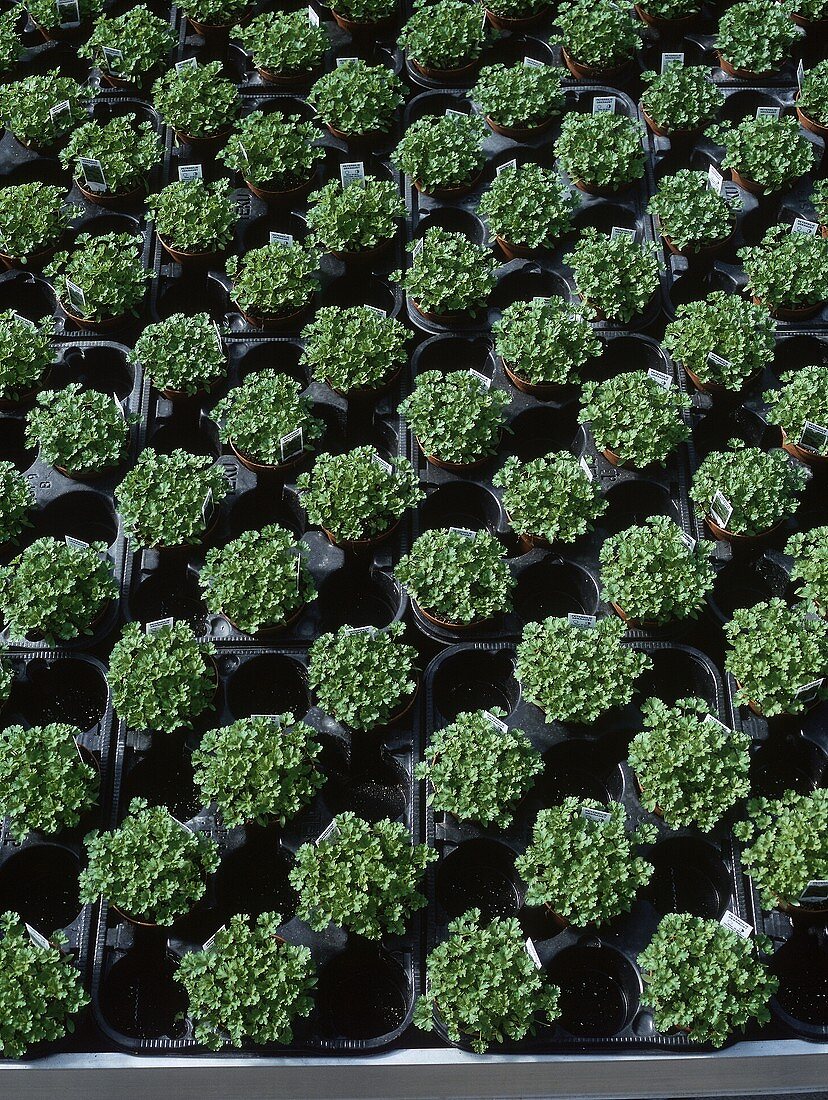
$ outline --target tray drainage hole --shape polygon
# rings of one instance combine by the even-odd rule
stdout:
[[[123,355],[111,348],[86,348],[80,356],[73,356],[69,362],[70,380],[79,382],[87,387],[110,395],[114,392],[121,400],[131,393],[134,383],[134,374]]]
[[[294,916],[297,904],[297,896],[288,879],[292,863],[290,853],[279,844],[278,838],[269,832],[254,832],[249,830],[247,842],[224,857],[215,875],[215,888],[218,907],[227,919],[237,913],[248,913],[255,917],[264,912],[278,912],[285,923]]]
[[[792,790],[799,794],[807,794],[823,784],[828,767],[828,757],[817,745],[794,732],[786,736],[774,737],[756,746],[751,757],[750,774],[752,791],[757,797],[778,798],[787,790]]]
[[[86,661],[71,657],[65,657],[54,660],[35,658],[28,663],[24,680],[16,681],[9,706],[15,713],[20,712],[30,724],[42,725],[54,722],[65,722],[76,726],[84,732],[92,729],[103,719],[109,692],[104,674],[98,667]]]
[[[411,985],[402,966],[381,949],[368,945],[351,945],[340,955],[332,959],[320,972],[316,998],[320,1029],[330,1037],[366,1041],[389,1035],[404,1023],[412,1001]]]
[[[161,279],[156,308],[159,320],[166,319],[176,313],[183,313],[189,316],[200,311],[207,311],[213,320],[222,322],[227,309],[228,301],[226,293],[217,281],[204,277],[186,275],[173,280]]]
[[[177,620],[181,619],[193,622],[197,633],[205,633],[207,610],[202,600],[197,574],[187,567],[177,569],[169,563],[139,582],[130,597],[130,613],[133,618],[144,623],[171,616]]]
[[[22,472],[28,469],[35,460],[37,453],[36,448],[28,448],[25,441],[25,422],[23,418],[8,417],[0,420],[0,460],[11,462],[18,470]]]
[[[828,950],[815,936],[802,932],[795,932],[791,939],[781,947],[772,960],[770,968],[781,980],[776,996],[771,1000],[771,1007],[790,1025],[813,1037],[824,1037],[828,1032]]]
[[[651,515],[665,515],[679,523],[679,513],[666,488],[650,481],[636,478],[617,484],[607,492],[608,509],[598,523],[612,534],[634,525],[641,525]]]
[[[691,653],[676,649],[658,649],[649,654],[653,663],[652,669],[645,672],[639,681],[637,690],[640,698],[644,699],[654,695],[671,706],[679,699],[697,695],[715,709],[717,705],[717,694],[715,678],[710,669]]]
[[[553,747],[544,754],[544,770],[539,777],[535,787],[528,795],[529,799],[536,800],[543,806],[557,805],[570,796],[607,803],[621,795],[623,787],[623,780],[619,764],[602,760],[601,755],[594,744],[581,741],[567,741]]]
[[[815,336],[796,336],[779,342],[774,359],[774,368],[777,372],[795,369],[813,364],[822,365],[828,364],[828,345],[821,339]]]
[[[638,229],[635,214],[630,208],[617,203],[602,201],[600,202],[589,202],[576,211],[573,218],[573,222],[576,228],[580,229],[584,226],[594,226],[601,233],[610,233],[613,226],[632,229]]]
[[[345,308],[367,304],[377,307],[390,315],[396,304],[395,292],[386,281],[372,277],[357,280],[348,275],[333,280],[322,292],[321,301],[322,306],[339,306]]]
[[[559,408],[541,407],[530,409],[516,416],[511,423],[513,434],[505,438],[506,446],[511,454],[516,455],[521,461],[530,461],[554,452],[566,450],[572,445],[578,431],[577,410],[575,403],[570,403]]]
[[[710,919],[719,919],[728,907],[732,894],[729,874],[725,865],[710,845],[691,836],[663,840],[653,848],[648,857],[655,869],[647,889],[647,896],[659,914],[679,912]]]
[[[226,688],[228,705],[234,719],[257,714],[276,714],[290,711],[297,718],[304,717],[309,707],[309,700],[305,669],[297,662],[285,656],[270,653],[256,656],[240,665],[238,669],[230,675]]]
[[[244,532],[251,530],[259,530],[265,525],[276,524],[290,531],[298,537],[304,533],[305,525],[297,507],[292,507],[289,501],[280,499],[277,493],[257,488],[240,494],[237,498],[233,498],[228,524],[230,537],[235,538]]]
[[[101,987],[100,1002],[102,1014],[112,1029],[122,1035],[133,1039],[180,1038],[184,1033],[186,1023],[177,1017],[187,1009],[188,1000],[184,988],[176,981],[177,959],[170,951],[164,951],[159,955],[157,947],[146,945],[135,947],[112,966]]]
[[[355,576],[352,571],[339,570],[324,584],[320,601],[323,617],[322,631],[334,631],[345,625],[356,627],[366,626],[385,627],[394,621],[400,609],[402,594],[401,586],[385,573],[366,574]]]
[[[23,920],[47,935],[72,923],[82,910],[78,895],[78,877],[81,869],[79,857],[69,849],[57,844],[38,843],[22,849],[8,859],[0,869],[0,912],[9,911],[18,912]]]
[[[533,272],[525,268],[503,276],[490,296],[490,308],[501,311],[518,301],[530,301],[535,297],[557,297],[568,301],[569,293],[567,285],[563,277],[555,272],[537,270]]]
[[[322,791],[324,800],[333,816],[349,809],[366,820],[374,822],[386,818],[394,820],[402,816],[407,806],[406,788],[407,784],[407,775],[402,765],[387,757],[383,757],[365,770],[352,775],[338,776],[331,779]]]
[[[514,598],[516,612],[524,622],[541,621],[550,616],[564,616],[570,613],[596,615],[599,604],[599,594],[597,584],[587,571],[574,564],[557,562],[546,558],[521,572],[519,577]]]
[[[608,947],[578,945],[564,950],[554,957],[548,966],[548,978],[560,986],[561,992],[559,1025],[572,1035],[587,1037],[610,1037],[616,1035],[628,1025],[638,1009],[640,990],[639,977],[634,967],[622,954]]]
[[[96,492],[74,491],[58,497],[45,505],[35,517],[35,530],[38,537],[47,535],[62,539],[66,535],[88,542],[102,541],[109,547],[115,542],[118,530],[117,518],[111,501]]]
[[[645,370],[653,368],[662,372],[668,370],[665,358],[658,348],[642,339],[631,335],[617,337],[607,341],[599,358],[588,363],[584,372],[591,377],[609,378],[626,371],[637,370]]]
[[[194,454],[203,455],[217,459],[221,453],[217,425],[207,422],[186,422],[174,418],[158,428],[149,441],[150,446],[159,453],[167,455],[176,450],[182,450]]]
[[[423,530],[454,526],[474,530],[495,531],[500,521],[501,513],[499,502],[492,492],[482,486],[467,481],[455,481],[440,487],[423,501],[419,508],[420,524]]]
[[[264,370],[275,370],[295,380],[304,388],[310,384],[310,367],[300,364],[302,349],[298,343],[285,341],[281,343],[268,343],[253,346],[241,356],[238,367],[239,378],[244,380],[248,375]]]
[[[25,275],[13,277],[0,286],[0,312],[12,310],[35,322],[53,314],[56,308],[56,300],[51,290],[45,282]]]
[[[470,211],[455,207],[445,207],[434,210],[426,215],[419,224],[416,236],[421,238],[431,227],[438,227],[448,231],[460,233],[476,244],[481,245],[485,244],[488,236],[486,229],[482,221]]]
[[[497,841],[486,839],[477,839],[463,842],[438,864],[436,891],[437,900],[450,920],[473,908],[480,908],[483,921],[514,916],[518,912],[522,900],[517,873],[514,868],[515,854],[512,849]]]
[[[138,797],[146,799],[151,805],[166,806],[173,815],[181,821],[189,821],[202,809],[203,801],[194,783],[193,770],[189,753],[180,748],[176,751],[159,747],[150,750],[145,757],[137,762],[127,775],[120,804],[125,810],[132,798]]]
[[[518,703],[519,688],[514,675],[513,657],[509,651],[466,650],[452,655],[440,664],[434,677],[433,690],[435,703],[442,715],[450,721],[455,719],[460,712],[500,707],[509,715]]]

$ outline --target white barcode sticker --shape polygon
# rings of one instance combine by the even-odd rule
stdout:
[[[671,67],[675,65],[684,66],[685,55],[684,52],[666,52],[661,54],[661,74],[663,74]]]
[[[145,634],[153,634],[165,628],[172,628],[174,624],[174,617],[167,617],[164,618],[148,622],[145,627]]]
[[[673,380],[671,376],[654,368],[649,368],[647,374],[648,377],[659,385],[663,389],[668,390],[672,388]]]
[[[815,879],[808,882],[799,899],[800,904],[816,904],[828,901],[828,880]]]
[[[768,118],[779,119],[781,112],[781,108],[777,106],[759,106],[756,110],[755,116],[757,119],[764,118]]]
[[[532,938],[527,938],[525,943],[526,951],[535,966],[538,970],[542,969],[542,963]]]
[[[797,77],[797,82],[801,90],[802,81],[803,81],[805,72],[804,67],[804,63],[801,58],[797,67],[796,73]]]
[[[272,244],[277,243],[286,246],[293,246],[294,242],[294,238],[292,234],[272,231],[269,234],[269,243]]]
[[[176,71],[181,71],[188,68],[196,68],[198,63],[196,57],[192,56],[176,63],[175,66]]]
[[[538,60],[527,56],[523,57],[523,63],[525,67],[536,68],[544,68],[545,66],[544,62]]]
[[[350,64],[354,64],[358,63],[358,58],[353,56],[337,57],[336,60],[336,66],[339,67],[344,66]]]
[[[485,720],[491,725],[502,733],[506,733],[508,730],[507,724],[485,709],[482,713]]]
[[[821,453],[828,449],[828,428],[811,421],[805,421],[798,443],[799,446],[806,450],[816,453]]]
[[[446,117],[459,117],[461,118],[466,117],[466,113],[455,109],[447,108],[446,107],[445,114]]]
[[[372,463],[380,467],[385,472],[390,475],[393,471],[393,467],[391,463],[387,461],[377,454],[373,454],[371,459]]]
[[[299,427],[280,438],[279,442],[280,454],[283,463],[294,457],[302,453],[304,449],[303,428]]]
[[[799,217],[797,217],[792,224],[791,229],[791,233],[798,233],[806,235],[816,235],[817,231],[819,227],[819,223]]]
[[[359,183],[364,184],[365,176],[364,162],[348,162],[340,165],[340,176],[343,190],[354,183]]]
[[[735,932],[743,938],[749,938],[753,931],[753,926],[743,920],[730,910],[727,910],[720,920],[721,925]]]
[[[697,543],[696,539],[686,532],[676,523],[676,528],[681,539],[684,544],[691,553],[695,551]]]
[[[71,548],[76,549],[87,549],[90,545],[85,541],[67,535],[64,536],[66,545]]]
[[[726,529],[731,517],[733,513],[733,507],[731,503],[718,488],[714,494],[710,504],[709,512],[711,517],[720,528]]]
[[[489,376],[471,367],[468,372],[468,373],[477,380],[484,390],[489,390],[492,384],[492,378]]]
[[[708,352],[707,362],[716,366],[727,369],[732,368],[732,362],[714,352]]]
[[[216,939],[220,933],[226,929],[227,925],[225,923],[212,934],[202,945],[202,950],[206,951],[210,949],[214,946]]]
[[[320,26],[320,21],[319,16],[311,4],[308,9],[308,20],[311,25],[316,26]]]
[[[190,164],[188,165],[178,165],[178,176],[180,182],[187,182],[203,178],[202,164]]]
[[[596,822],[604,822],[611,819],[611,813],[606,811],[599,810],[592,807],[582,806],[580,811],[583,818]]]
[[[625,237],[635,241],[636,237],[636,230],[619,226],[613,226],[611,230],[610,237],[611,240],[621,237]]]
[[[593,98],[592,109],[592,114],[607,113],[615,113],[617,100],[616,96],[598,96]]]
[[[457,534],[465,538],[471,539],[475,539],[475,532],[469,529],[458,527],[449,527],[448,530],[451,533]]]
[[[84,176],[84,183],[88,190],[97,193],[107,191],[107,183],[102,163],[100,160],[92,158],[78,157],[77,162],[82,168]]]
[[[52,947],[48,939],[37,930],[29,924],[25,923],[26,930],[31,941],[37,946],[41,948],[48,949]]]
[[[806,703],[815,701],[817,699],[823,684],[825,678],[820,678],[819,680],[813,681],[796,689],[796,694],[799,699]]]
[[[496,175],[500,174],[504,171],[508,169],[517,169],[517,159],[512,159],[500,165],[496,169]]]
[[[732,733],[731,728],[726,725],[713,715],[708,713],[704,717],[703,721],[708,724],[712,724],[727,732],[728,734]]]
[[[596,626],[597,620],[596,616],[578,613],[568,613],[567,620],[569,625],[581,628],[592,628]]]

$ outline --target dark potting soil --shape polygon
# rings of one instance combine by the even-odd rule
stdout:
[[[169,754],[157,751],[151,752],[132,769],[128,776],[122,801],[124,807],[128,806],[131,799],[137,797],[144,798],[152,805],[166,806],[174,817],[185,822],[196,815],[202,807],[202,800],[193,782],[193,769],[188,757],[179,756],[171,760]]]
[[[317,994],[318,1013],[325,1029],[348,1039],[365,1040],[387,1034],[402,1024],[407,1011],[409,998],[407,979],[401,967],[393,960],[371,947],[352,947],[331,961],[320,973]]]
[[[106,978],[101,991],[101,1009],[111,1027],[122,1034],[135,1038],[148,1039],[164,1036],[177,1037],[183,1033],[183,1022],[175,1018],[187,1008],[187,997],[184,988],[175,981],[176,963],[168,951],[159,956],[155,947],[149,949],[137,945],[114,965]]]
[[[450,920],[459,916],[471,908],[479,908],[484,921],[516,915],[521,903],[521,897],[514,868],[514,852],[500,842],[478,838],[461,844],[438,866],[437,899]]]
[[[291,863],[288,853],[280,847],[276,838],[268,833],[249,840],[241,847],[225,857],[216,875],[216,896],[220,910],[228,917],[238,913],[249,913],[255,917],[264,912],[277,912],[285,922],[294,915],[297,907],[297,896],[288,879]]]
[[[7,860],[0,869],[0,912],[11,910],[19,913],[23,920],[47,935],[70,924],[78,915],[81,909],[78,893],[78,878],[81,867],[79,857],[67,848],[54,844],[36,844],[21,850]]]
[[[624,959],[611,949],[588,946],[576,946],[561,952],[550,967],[550,976],[561,988],[559,1024],[573,1035],[587,1037],[606,1037],[614,1035],[624,1027],[636,1006],[634,974],[624,972],[623,967],[631,969]]]
[[[19,699],[16,695],[11,702],[18,703],[31,723],[40,725],[55,722],[69,723],[84,731],[92,728],[103,717],[107,702],[107,686],[100,672],[88,663],[69,657],[50,662],[32,661],[27,668],[29,682],[24,684]]]

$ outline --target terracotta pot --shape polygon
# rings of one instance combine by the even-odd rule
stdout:
[[[438,468],[457,471],[463,471],[477,469],[491,461],[494,456],[485,456],[466,462],[451,462],[429,454],[424,450],[418,438],[417,442],[418,447],[425,456],[428,462]]]
[[[358,266],[370,266],[382,260],[388,253],[393,243],[393,239],[389,238],[380,242],[376,246],[354,251],[332,251],[332,255],[347,265]]]
[[[89,191],[80,181],[75,180],[78,189],[87,201],[94,205],[117,211],[126,209],[140,203],[146,192],[145,187],[140,186],[128,192],[116,193],[101,193]]]
[[[554,121],[553,117],[542,122],[531,126],[508,126],[495,122],[490,115],[485,115],[485,121],[494,132],[517,141],[529,140],[549,129]]]
[[[244,630],[235,623],[229,615],[222,611],[221,613],[230,625],[237,631],[255,638],[260,638],[264,639],[269,637],[276,636],[299,619],[307,607],[307,603],[303,602],[299,607],[281,622],[277,624],[268,625],[261,627],[256,631],[252,633]]]
[[[331,7],[331,13],[337,25],[347,32],[353,38],[384,38],[393,30],[397,15],[392,15],[372,22],[356,21],[348,18],[341,14]]]
[[[572,181],[577,188],[583,192],[589,194],[599,197],[612,197],[632,184],[624,184],[619,187],[600,186],[580,179],[573,179]]]
[[[61,299],[58,299],[59,306],[69,319],[74,322],[77,327],[91,331],[97,331],[102,332],[114,330],[122,326],[126,323],[126,317],[124,316],[106,318],[101,320],[93,320],[81,317],[73,313],[64,303]]]
[[[523,31],[537,26],[550,15],[551,6],[544,6],[541,10],[529,16],[515,17],[499,15],[489,7],[485,7],[486,16],[494,28],[502,30]]]
[[[693,129],[670,129],[669,127],[659,125],[645,109],[641,106],[641,113],[648,127],[655,135],[660,136],[669,137],[674,140],[689,139],[696,135],[703,129],[703,125]]]
[[[291,469],[300,463],[307,452],[303,451],[287,461],[275,465],[260,462],[241,452],[231,439],[230,444],[231,449],[240,462],[248,469],[254,472],[260,477],[277,476]]]
[[[775,69],[758,72],[747,69],[736,68],[717,50],[717,55],[719,66],[726,74],[737,79],[750,80],[766,80],[771,77],[776,76],[779,70]]]
[[[522,245],[513,244],[506,241],[500,236],[496,234],[496,240],[498,245],[508,260],[519,258],[530,258],[536,255],[540,249]]]
[[[699,263],[714,259],[733,239],[735,232],[735,223],[726,238],[713,242],[695,250],[689,247],[679,248],[675,245],[666,233],[662,232],[661,236],[668,249],[671,253],[685,257],[689,263]]]
[[[110,907],[124,920],[130,924],[139,927],[150,929],[155,929],[163,926],[155,922],[132,916],[113,903],[110,903]]]
[[[651,14],[640,4],[636,3],[634,7],[636,12],[644,23],[661,31],[684,31],[691,28],[697,20],[700,13],[696,12],[686,16],[674,18],[665,18]]]
[[[131,78],[123,77],[101,70],[99,70],[103,82],[110,87],[118,89],[124,89],[131,88],[134,84],[138,82],[136,78]]]
[[[552,545],[550,541],[542,536],[525,533],[518,534],[519,554],[529,553],[535,549],[549,549]]]
[[[796,109],[797,117],[800,123],[804,128],[828,141],[828,125],[819,123],[815,121],[805,114],[797,104]]]
[[[193,394],[183,390],[179,390],[169,387],[162,387],[159,391],[164,397],[172,401],[184,402],[185,401],[198,402],[205,396],[208,391],[202,388]]]
[[[196,150],[205,151],[224,142],[230,135],[232,131],[232,126],[225,129],[208,135],[198,136],[189,135],[181,131],[174,130],[176,137],[180,143],[188,145],[192,147]]]
[[[256,71],[265,82],[287,88],[292,88],[313,83],[321,76],[324,70],[321,65],[314,69],[304,72],[290,73],[274,72],[261,67],[256,67]]]
[[[425,609],[412,597],[412,602],[415,606],[420,614],[429,622],[439,627],[457,632],[469,632],[479,628],[482,624],[489,620],[477,619],[469,623],[461,624],[442,619]]]
[[[789,454],[804,464],[816,468],[823,470],[828,469],[828,454],[821,454],[813,452],[803,448],[796,443],[789,439],[784,429],[780,429],[782,434],[782,447]]]
[[[231,30],[235,24],[210,24],[199,21],[188,15],[186,17],[194,32],[204,38],[212,39],[228,37]],[[241,23],[245,20],[243,15],[237,22]]]
[[[113,471],[118,469],[126,458],[127,451],[126,448],[118,463],[101,468],[95,469],[83,469],[71,472],[66,468],[57,464],[54,465],[54,469],[69,480],[87,481],[100,479],[108,475]]]
[[[399,377],[402,370],[402,363],[375,386],[359,386],[347,391],[339,390],[331,384],[330,380],[326,377],[325,382],[333,391],[351,401],[370,400],[390,389]]]
[[[612,466],[624,468],[635,468],[632,463],[626,460],[623,460],[619,454],[607,447],[602,450],[603,455]]]
[[[628,61],[619,66],[603,68],[583,64],[575,60],[565,46],[562,49],[563,58],[567,67],[574,77],[578,79],[587,79],[601,83],[610,83],[623,74],[630,68],[632,61]]]
[[[469,320],[470,315],[466,312],[458,311],[442,313],[438,313],[422,309],[418,303],[413,299],[409,299],[412,306],[422,317],[436,324],[447,325],[457,324]]]
[[[422,75],[435,82],[450,85],[467,83],[473,80],[481,64],[481,59],[479,58],[463,66],[452,69],[442,69],[425,66],[414,59],[410,59],[411,65]]]
[[[810,305],[795,307],[778,306],[774,308],[768,307],[772,316],[780,320],[795,321],[800,321],[813,317],[823,309],[825,302],[822,302]],[[758,297],[754,296],[752,300],[754,304],[765,305]]]
[[[289,313],[274,315],[260,315],[248,312],[234,302],[240,313],[249,324],[254,327],[269,329],[281,329],[289,327],[294,324],[298,324],[311,308],[312,298],[300,308]]]
[[[425,195],[435,198],[450,201],[461,198],[476,189],[483,175],[483,168],[467,183],[452,187],[438,187],[427,191],[420,180],[414,179],[413,182],[416,190]]]
[[[791,16],[794,23],[807,31],[823,33],[828,33],[828,19],[820,20],[810,20],[800,14],[795,12]]]
[[[530,383],[516,374],[508,362],[501,358],[501,362],[509,380],[521,391],[542,398],[550,398],[559,394],[566,388],[562,383]]]
[[[735,169],[731,169],[731,180],[750,193],[758,196],[762,196],[768,193],[764,186],[743,175]]]
[[[322,527],[324,533],[332,544],[346,550],[357,550],[369,548],[380,544],[387,540],[396,532],[403,518],[399,517],[394,523],[378,534],[358,539],[343,539],[337,540],[331,531]]]
[[[635,618],[628,615],[624,611],[616,602],[610,601],[611,605],[617,614],[630,629],[655,630],[671,624],[661,623],[654,620],[648,620]]]
[[[51,260],[58,250],[59,242],[36,253],[29,254],[26,265],[20,265],[19,258],[6,253],[0,252],[0,259],[5,267],[11,270],[22,267],[25,270],[38,270]]]
[[[823,239],[828,239],[828,225],[820,225],[820,234]]]
[[[729,531],[720,527],[708,514],[705,518],[705,523],[716,538],[736,546],[748,547],[760,545],[769,540],[782,526],[784,520],[781,520],[771,528],[753,535],[747,535]]]
[[[777,908],[781,911],[789,915],[792,920],[798,920],[817,919],[823,917],[828,913],[828,904],[809,906],[804,906],[789,902],[782,898],[778,898]]]
[[[733,396],[733,391],[729,390],[720,383],[712,381],[708,382],[704,382],[689,368],[684,364],[682,364],[684,370],[694,387],[701,392],[716,396],[722,397],[728,395]]]
[[[633,777],[635,782],[637,793],[640,799],[644,792],[644,790],[638,778],[637,774],[633,773]],[[656,805],[651,812],[663,819],[664,815],[663,809],[658,805]]]
[[[227,254],[227,249],[198,252],[181,251],[172,247],[159,233],[158,238],[165,252],[177,263],[185,267],[209,267],[215,262],[222,261]]]
[[[8,398],[0,397],[0,409],[12,409],[33,399],[42,389],[46,388],[52,367],[48,367],[44,372],[36,385],[30,389],[20,392],[15,400]]]
[[[388,137],[390,131],[383,131],[376,129],[356,134],[343,131],[326,122],[325,125],[329,132],[335,137],[352,146],[373,146],[378,144]]]
[[[570,926],[570,921],[566,918],[554,910],[548,903],[544,902],[543,906],[547,913],[548,917],[553,924],[562,931]]]
[[[261,185],[255,184],[245,178],[244,182],[253,195],[267,203],[283,203],[290,204],[299,203],[306,198],[313,188],[315,183],[313,174],[308,180],[291,188],[283,189],[271,189]]]

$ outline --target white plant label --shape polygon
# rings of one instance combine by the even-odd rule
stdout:
[[[379,307],[375,306],[365,303],[361,308],[367,309],[375,313],[384,318],[387,318],[387,314],[385,310],[384,310]]]
[[[389,475],[393,472],[393,468],[392,464],[384,459],[378,454],[374,454],[371,461]]]
[[[810,880],[800,896],[799,903],[810,904],[824,903],[828,900],[828,880]]]
[[[445,111],[445,117],[459,117],[461,118],[466,117],[464,112],[455,109],[447,108]]]
[[[299,427],[280,438],[279,445],[282,462],[285,462],[294,457],[302,453],[304,449],[303,428]]]
[[[817,231],[819,227],[819,223],[807,220],[797,216],[790,229],[792,233],[799,233],[807,235],[816,235]]]
[[[50,949],[52,946],[47,938],[29,924],[25,922],[25,927],[28,935],[32,943],[41,948],[46,949]]]
[[[297,592],[299,592],[301,588],[301,573],[302,559],[301,552],[297,548],[296,559],[295,583]]]
[[[340,57],[336,59],[336,66],[339,67],[350,64],[355,64],[359,61],[357,57],[349,56],[344,57]]]
[[[598,810],[591,807],[583,806],[581,808],[581,816],[588,820],[596,822],[604,822],[611,819],[611,813],[609,812]]]
[[[796,689],[796,694],[798,698],[807,703],[816,701],[825,678],[820,679],[804,685]]]
[[[86,310],[86,303],[85,294],[82,288],[67,277],[65,283],[68,297],[70,305],[77,309],[82,310]]]
[[[569,613],[567,616],[568,625],[580,628],[595,628],[597,621],[596,616],[578,613]]]
[[[684,544],[691,553],[695,551],[697,543],[697,540],[686,532],[677,524],[676,525],[679,536]]]
[[[807,420],[804,424],[798,443],[803,449],[816,453],[822,453],[828,450],[828,428]]]
[[[71,123],[71,106],[69,100],[65,100],[56,104],[48,110],[50,119],[54,125],[58,125],[60,116],[66,114],[68,117],[67,121]]]
[[[178,175],[179,181],[185,182],[203,178],[202,164],[191,164],[189,165],[178,165]]]
[[[654,368],[649,368],[647,374],[647,376],[659,385],[662,389],[668,390],[672,388],[673,380],[671,376]]]
[[[477,370],[470,367],[468,373],[477,380],[484,390],[489,390],[492,384],[492,378]]]
[[[500,174],[504,171],[508,169],[517,169],[517,159],[512,159],[500,165],[496,169],[496,175]]]
[[[611,240],[621,237],[627,237],[634,241],[636,238],[636,231],[637,230],[618,226],[613,226],[611,230],[610,237]]]
[[[176,63],[175,66],[176,71],[181,71],[187,68],[197,68],[197,57],[193,56]]]
[[[316,846],[325,841],[335,838],[339,833],[339,828],[335,817],[317,838],[315,842]]]
[[[319,26],[320,22],[319,16],[312,6],[309,4],[308,11],[308,20],[311,26]]]
[[[202,946],[202,950],[209,950],[214,946],[216,939],[220,933],[226,929],[227,925],[225,924],[216,930],[216,932],[205,941]]]
[[[457,534],[464,538],[473,539],[476,537],[476,533],[469,529],[458,527],[449,527],[448,530],[452,533]]]
[[[364,633],[372,636],[377,633],[377,628],[371,625],[367,625],[365,626],[357,627],[347,626],[343,628],[346,635],[362,634]]]
[[[579,460],[579,464],[585,475],[591,483],[594,479],[594,473],[586,458],[582,456]]]
[[[416,243],[412,253],[412,257],[415,258],[423,251],[424,242],[424,238],[422,236]]]
[[[16,311],[13,311],[16,320],[21,323],[34,330],[36,330],[38,326],[30,319],[25,317]]]
[[[716,726],[730,734],[732,733],[731,728],[726,725],[714,716],[708,713],[704,717],[703,721],[706,723],[712,724]]]
[[[145,634],[150,635],[158,632],[164,629],[174,627],[174,618],[172,616],[148,622],[145,627]]]
[[[728,369],[733,366],[730,361],[714,352],[708,352],[707,361],[709,363],[722,368]]]
[[[532,938],[527,938],[525,945],[527,953],[535,966],[538,970],[542,969],[542,963]]]
[[[340,177],[343,190],[354,183],[359,183],[364,184],[365,174],[364,163],[360,161],[344,163],[340,165]]]
[[[536,68],[544,68],[545,66],[543,62],[533,58],[526,56],[523,59],[523,63],[525,67]]]
[[[269,243],[273,244],[277,243],[286,246],[294,246],[294,238],[292,234],[272,231],[269,234]]]
[[[772,106],[762,106],[757,107],[755,116],[757,119],[764,118],[768,118],[779,119],[781,112],[781,108]]]
[[[82,540],[74,538],[71,536],[64,536],[66,546],[75,549],[84,549],[88,548],[89,544]]]
[[[107,184],[103,166],[100,160],[91,158],[84,158],[78,157],[77,162],[81,167],[83,171],[85,184],[88,190],[95,192],[105,192],[107,189]]]
[[[796,69],[797,82],[801,90],[803,78],[804,80],[804,73],[805,73],[803,60],[801,58]]]
[[[210,487],[207,491],[202,509],[202,518],[205,526],[209,523],[214,507],[213,490]]]
[[[661,54],[661,74],[663,74],[671,67],[675,65],[684,66],[685,56],[684,52],[667,52]]]
[[[123,57],[123,51],[118,48],[103,46],[102,51],[108,71],[113,72],[118,67],[117,63],[121,61]]]
[[[743,920],[730,910],[727,910],[719,922],[723,927],[727,928],[735,932],[743,938],[749,938],[753,931],[753,926]]]
[[[213,328],[216,341],[219,352],[223,355],[224,351],[222,338],[218,323],[214,321],[213,324]]]
[[[272,714],[251,714],[250,719],[263,719],[268,721],[281,728],[280,716]]]
[[[710,504],[709,512],[711,517],[720,528],[726,529],[733,512],[733,507],[731,503],[718,488],[714,494]]]
[[[718,194],[722,194],[722,187],[724,182],[724,178],[722,174],[715,166],[711,164],[708,169],[708,181],[711,188]]]
[[[56,6],[59,18],[59,24],[60,28],[68,28],[80,25],[80,13],[78,0],[56,0]]]
[[[592,111],[593,114],[606,113],[615,113],[616,109],[617,97],[613,96],[598,96],[593,98]]]
[[[112,392],[112,398],[118,411],[120,414],[122,419],[126,420],[126,415],[123,406],[120,401],[116,392]]]
[[[508,730],[507,724],[488,711],[483,710],[483,718],[491,725],[500,732],[505,734]]]

